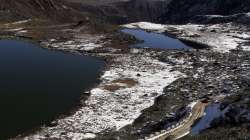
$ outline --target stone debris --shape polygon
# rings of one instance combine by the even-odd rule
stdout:
[[[113,134],[121,139],[128,139],[132,136],[138,138],[144,138],[155,132],[160,132],[166,127],[173,123],[175,119],[169,122],[171,116],[161,115],[171,112],[181,112],[180,107],[186,106],[191,102],[203,99],[213,100],[213,97],[221,95],[230,96],[239,93],[247,86],[246,82],[249,75],[250,63],[249,41],[250,33],[246,30],[244,26],[236,26],[231,23],[210,25],[197,25],[193,24],[183,25],[162,25],[143,22],[124,25],[124,27],[131,28],[138,28],[161,33],[169,33],[181,39],[191,41],[210,46],[210,49],[202,50],[169,50],[137,49],[133,48],[129,49],[128,53],[121,53],[121,49],[110,48],[106,45],[110,43],[107,39],[105,35],[85,34],[77,33],[70,39],[65,41],[56,38],[48,40],[43,40],[41,44],[45,47],[58,50],[70,51],[98,56],[107,59],[108,66],[101,78],[101,83],[90,91],[90,95],[88,99],[82,101],[83,105],[72,115],[56,120],[53,126],[44,126],[38,131],[23,138],[28,140],[39,139],[100,139]],[[112,81],[125,78],[133,79],[139,83],[132,86],[126,84],[120,83],[120,87],[115,90],[107,90],[103,87],[114,84]],[[152,113],[152,110],[160,108],[163,110]],[[175,123],[171,128],[180,125],[180,123]],[[247,119],[249,115],[245,113],[244,115]],[[19,29],[12,32],[24,31]],[[163,108],[163,105],[170,108]]]
[[[163,94],[164,87],[179,78],[183,76],[183,74],[177,71],[171,71],[172,66],[166,63],[161,62],[150,55],[146,56],[143,54],[123,54],[115,56],[112,60],[113,61],[109,69],[105,72],[101,78],[102,83],[95,88],[91,90],[91,95],[84,103],[85,105],[72,115],[62,119],[57,120],[57,125],[54,127],[45,127],[34,135],[28,136],[25,139],[31,139],[39,137],[39,139],[48,138],[73,139],[75,136],[83,138],[87,133],[95,134],[106,133],[111,131],[115,131],[127,125],[132,124],[134,120],[140,116],[142,110],[147,108],[154,104],[154,99]],[[104,85],[109,84],[113,81],[122,78],[126,78],[135,79],[139,83],[131,87],[127,87],[114,91],[108,91],[102,88]],[[137,76],[139,74],[142,76]]]

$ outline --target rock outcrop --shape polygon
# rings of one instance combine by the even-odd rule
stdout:
[[[241,16],[245,14],[241,13],[246,13],[250,11],[250,0],[173,0],[167,7],[167,11],[163,14],[159,20],[163,23],[177,23],[198,22],[202,22],[206,21],[208,23],[210,19],[211,19],[211,22],[215,22],[214,18],[210,18],[206,18],[207,15],[221,15],[219,16],[213,16],[217,18],[216,22],[225,22],[236,21],[240,22],[246,20]],[[248,17],[247,14],[246,17]]]

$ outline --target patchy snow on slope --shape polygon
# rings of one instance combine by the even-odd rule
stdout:
[[[220,52],[227,52],[234,49],[238,49],[236,48],[240,46],[238,45],[244,40],[242,40],[238,38],[233,37],[225,35],[217,35],[219,36],[214,36],[209,38],[209,39],[203,37],[199,39],[201,40],[199,41],[203,41],[207,43],[205,44],[209,44],[208,45],[213,47],[213,50]]]
[[[10,29],[6,31],[14,32],[23,31],[25,29],[23,28],[13,28],[15,29]]]
[[[74,133],[72,132],[68,134],[71,139],[72,140],[77,140],[88,139],[92,139],[96,137],[96,135],[91,133],[84,133],[86,134],[78,133]]]
[[[58,41],[55,39],[50,39],[52,40],[42,42],[43,45],[52,48],[54,48],[62,50],[79,50],[88,51],[95,50],[95,49],[103,47],[104,43],[104,42],[100,41],[105,37],[103,35],[99,35],[81,34],[77,34],[74,38],[74,39],[66,41]]]
[[[250,51],[250,45],[242,45],[241,48],[246,51]]]
[[[247,15],[246,16],[250,17],[250,12],[249,12],[245,14]]]
[[[87,51],[94,50],[94,49],[102,47],[102,45],[98,44],[90,43],[86,43],[88,44],[82,44],[80,49],[83,50]]]
[[[28,20],[23,20],[11,23],[9,24],[23,24],[31,21],[31,19],[26,19]]]
[[[222,18],[227,16],[221,15],[201,15],[205,17],[216,18]]]
[[[72,115],[63,119],[58,119],[56,127],[45,127],[39,132],[37,134],[26,137],[28,139],[33,139],[34,137],[42,139],[46,136],[50,138],[71,139],[84,139],[91,134],[91,136],[102,133],[111,131],[115,131],[133,122],[141,113],[141,111],[153,105],[155,98],[163,94],[163,88],[182,76],[184,75],[177,71],[171,71],[172,67],[169,65],[151,57],[144,53],[140,54],[124,54],[115,56],[114,61],[109,70],[107,70],[101,78],[102,82],[99,86],[91,90],[91,96],[85,101],[85,105]],[[130,78],[134,80],[136,84],[131,86],[123,86],[127,84],[122,84],[121,88],[114,90],[109,90],[104,87],[114,85],[114,81]]]
[[[195,102],[192,102],[187,106],[190,107],[192,110],[194,107],[198,102],[199,101],[193,101]]]
[[[250,40],[250,35],[245,33],[241,33],[243,34],[239,34],[236,36],[242,39]]]
[[[3,24],[6,26],[13,25],[15,25],[27,23],[31,21],[31,19],[26,19],[28,20],[22,20],[10,23]]]

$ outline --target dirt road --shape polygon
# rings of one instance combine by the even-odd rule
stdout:
[[[150,138],[147,140],[164,140],[169,137],[171,137],[173,139],[177,139],[182,137],[186,135],[190,132],[191,128],[195,121],[203,116],[205,109],[205,108],[207,104],[205,104],[201,102],[197,102],[193,108],[192,109],[192,114],[186,119],[184,123],[178,126],[177,127],[167,131],[163,133]]]

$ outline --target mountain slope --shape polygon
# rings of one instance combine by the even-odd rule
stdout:
[[[74,7],[78,7],[78,10],[85,12],[91,13],[97,16],[98,18],[103,19],[112,23],[124,24],[125,23],[143,21],[148,21],[155,22],[162,14],[166,12],[166,8],[167,4],[172,0],[66,0],[66,1],[74,4]]]
[[[72,20],[77,17],[81,14],[71,8],[68,3],[65,2],[61,0],[0,0],[1,5],[0,6],[0,20],[3,21],[8,21],[19,20],[29,18],[49,18],[55,20],[62,20],[66,21],[68,20]]]
[[[200,17],[204,15],[215,15],[230,16],[235,14],[239,14],[238,16],[242,16],[239,13],[245,13],[250,12],[250,0],[174,0],[168,5],[167,10],[161,17],[160,20],[163,23],[186,23],[191,21],[195,21],[197,16]],[[236,20],[234,15],[231,20],[231,21],[235,21]],[[227,17],[227,21],[230,21],[230,17]],[[236,17],[237,18],[242,18],[240,17]]]

